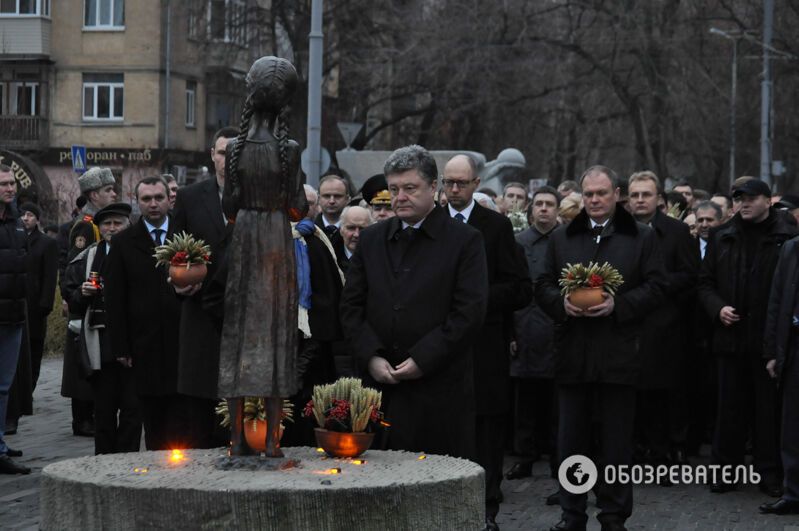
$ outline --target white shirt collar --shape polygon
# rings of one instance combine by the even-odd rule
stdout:
[[[600,226],[600,225],[604,227],[607,223],[608,220],[601,224],[596,222],[591,218],[589,218],[589,219],[591,223],[591,227],[592,229],[595,227]]]
[[[341,221],[339,218],[339,221],[335,223],[330,222],[325,216],[326,215],[322,214],[322,218],[324,226],[326,227],[331,226],[331,225],[337,227],[335,228],[340,228]]]
[[[402,221],[402,229],[409,228],[407,227],[412,227],[415,229],[419,229],[423,222],[424,222],[424,218],[422,220],[413,225],[410,225],[404,221]]]
[[[457,213],[461,214],[465,219],[467,223],[474,208],[475,202],[473,198],[468,205],[464,209],[460,211],[456,210],[449,204],[447,204],[450,216],[454,218]]]
[[[142,218],[142,222],[143,221],[147,229],[148,233],[152,234],[152,231],[158,228],[164,231],[163,235],[166,235],[168,231],[169,217],[167,216],[164,220],[160,227],[156,227],[148,222],[146,219]]]
[[[351,259],[351,258],[353,254],[345,245],[344,249],[345,255],[347,259]]]

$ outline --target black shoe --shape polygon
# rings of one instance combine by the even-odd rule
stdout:
[[[505,479],[512,480],[524,478],[531,477],[532,473],[532,461],[525,461],[523,462],[519,462],[513,465],[505,475]]]
[[[622,522],[605,522],[601,524],[601,531],[627,531],[627,529]]]
[[[759,488],[760,491],[770,497],[775,498],[781,498],[783,491],[782,487],[780,485],[772,483],[760,483]]]
[[[495,516],[487,515],[485,518],[485,526],[482,531],[498,531],[500,529],[495,520]]]
[[[553,506],[558,505],[560,504],[559,493],[558,491],[557,491],[553,493],[549,495],[548,495],[545,502],[547,506]]]
[[[771,503],[765,503],[759,506],[760,513],[765,514],[774,514],[778,515],[795,514],[799,514],[799,502],[795,501],[791,501],[783,499],[780,499]]]
[[[737,489],[737,485],[734,483],[730,483],[718,482],[710,484],[710,491],[713,493],[721,494],[733,491]]]
[[[28,474],[31,472],[30,468],[16,463],[7,455],[0,455],[0,474]]]
[[[550,531],[586,531],[586,525],[584,524],[580,525],[578,524],[570,524],[564,520],[562,520],[550,528]]]
[[[23,454],[23,452],[19,450],[15,450],[10,448],[11,447],[7,447],[7,451],[6,454],[10,457],[21,457]]]

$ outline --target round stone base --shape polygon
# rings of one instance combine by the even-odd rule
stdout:
[[[358,459],[332,459],[312,448],[282,448],[294,466],[272,471],[257,470],[259,457],[242,458],[253,460],[255,466],[225,470],[218,465],[226,457],[226,449],[188,450],[177,456],[167,451],[101,455],[68,460],[49,465],[42,470],[40,529],[206,529],[315,530],[376,530],[380,531],[432,529],[475,530],[484,526],[484,474],[482,468],[468,460],[432,455],[423,456],[408,452],[370,450]]]

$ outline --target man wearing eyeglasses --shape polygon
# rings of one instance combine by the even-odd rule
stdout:
[[[498,529],[495,519],[501,498],[500,486],[503,472],[504,436],[510,405],[510,338],[508,334],[512,327],[512,312],[524,308],[532,298],[532,285],[526,265],[517,260],[516,244],[511,223],[508,218],[476,203],[473,196],[480,182],[475,161],[467,155],[461,154],[453,157],[445,166],[442,180],[448,199],[447,210],[452,218],[473,227],[482,233],[486,253],[489,287],[488,312],[474,350],[475,395],[477,400],[476,427],[477,462],[486,470],[486,529]]]

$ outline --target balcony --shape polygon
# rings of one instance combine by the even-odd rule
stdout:
[[[51,19],[39,16],[0,16],[0,59],[11,58],[49,58],[51,51]]]
[[[23,151],[45,149],[48,144],[48,121],[42,117],[36,116],[0,116],[0,145],[5,149]]]

